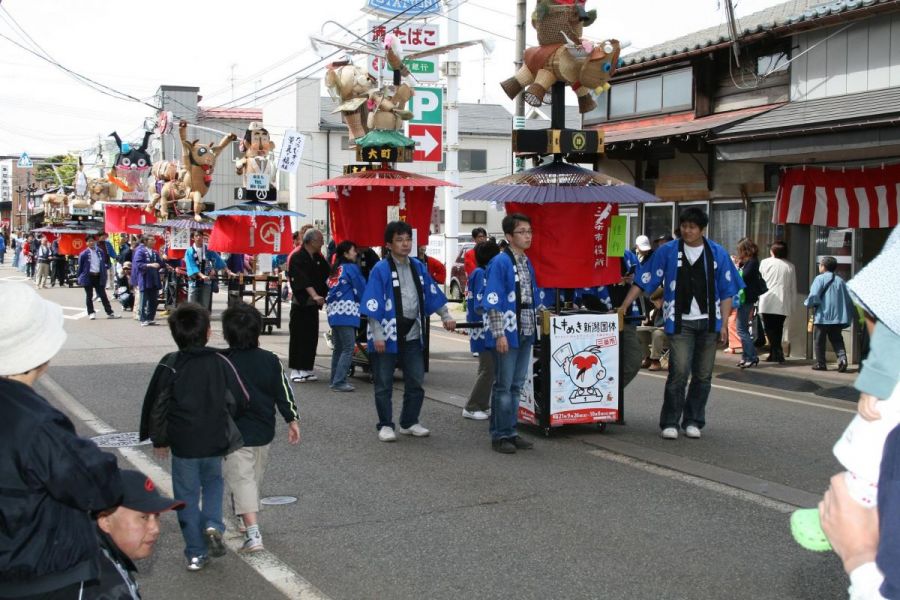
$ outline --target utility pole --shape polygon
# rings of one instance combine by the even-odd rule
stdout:
[[[459,53],[457,49],[450,52],[446,63],[447,83],[446,122],[446,152],[445,179],[453,184],[459,184],[458,158],[459,140],[459,118],[458,93],[460,70]],[[445,198],[445,262],[455,260],[458,251],[459,213],[458,188],[454,186],[443,187]],[[460,3],[450,0],[448,4],[448,44],[456,44],[459,40],[458,15]],[[451,275],[448,269],[447,276]]]
[[[524,61],[524,54],[526,43],[526,0],[517,0],[516,42],[516,49],[515,72],[517,73],[522,66]],[[524,94],[520,94],[516,97],[515,104],[515,116],[524,116]]]

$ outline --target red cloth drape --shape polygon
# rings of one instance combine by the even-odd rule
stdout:
[[[155,223],[157,220],[155,214],[148,213],[141,206],[119,205],[112,203],[105,203],[105,230],[109,233],[126,233],[138,235],[142,233],[141,230],[130,227],[130,225]]]
[[[341,213],[334,199],[328,199],[328,207],[331,223],[331,235],[337,245],[345,239],[348,239],[344,232]]]
[[[380,247],[384,242],[384,231],[388,221],[388,207],[400,205],[400,188],[380,187],[374,186],[370,189],[363,187],[354,187],[338,188],[336,204],[339,214],[338,219],[341,224],[342,239],[349,239],[361,246]],[[416,232],[418,242],[422,244],[427,242],[430,231],[431,214],[435,191],[434,187],[404,188],[406,220]]]
[[[253,219],[248,216],[221,216],[216,219],[213,229],[209,238],[208,247],[213,251],[248,254],[283,254],[289,252],[292,248],[292,230],[290,221],[288,217],[257,216]]]
[[[85,241],[86,235],[82,233],[83,234],[62,233],[64,234],[60,234],[59,243],[59,252],[64,255],[79,255],[86,247]]]
[[[513,203],[507,202],[506,207],[507,214],[522,213],[530,218],[534,232],[531,248],[527,253],[534,267],[539,288],[578,288],[612,284],[621,280],[620,257],[606,257],[606,240],[608,235],[611,217],[617,214],[617,205],[585,203],[557,203],[545,204]]]

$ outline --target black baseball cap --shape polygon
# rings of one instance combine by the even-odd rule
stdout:
[[[140,512],[149,513],[159,513],[171,510],[180,510],[185,506],[185,502],[163,496],[158,490],[153,480],[143,473],[135,470],[120,470],[124,494],[121,506]]]

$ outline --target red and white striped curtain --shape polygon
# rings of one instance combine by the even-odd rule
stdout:
[[[840,169],[825,169],[813,167],[791,168],[784,173],[777,194],[773,222],[777,224],[791,223],[846,228],[885,228],[897,226],[900,213],[900,164],[870,168]]]

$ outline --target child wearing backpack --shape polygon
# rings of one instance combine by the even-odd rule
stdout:
[[[244,446],[227,455],[224,460],[224,476],[232,494],[234,509],[241,519],[245,530],[245,539],[240,552],[256,552],[264,549],[257,519],[259,510],[259,490],[266,466],[269,447],[275,435],[276,407],[288,425],[288,442],[293,445],[300,442],[299,418],[290,383],[285,375],[279,358],[272,352],[259,348],[259,338],[263,325],[262,316],[257,309],[246,303],[240,303],[225,310],[222,316],[223,334],[229,345],[227,353],[247,387],[250,397],[249,407],[235,421],[244,441]]]
[[[206,347],[211,332],[209,312],[197,304],[187,303],[178,307],[168,318],[169,331],[180,350],[164,356],[155,370],[144,398],[140,429],[140,440],[151,439],[157,456],[165,457],[171,448],[171,468],[174,496],[187,504],[177,515],[186,546],[185,553],[188,571],[199,571],[205,567],[210,557],[224,556],[225,548],[222,537],[225,527],[222,518],[224,483],[222,472],[222,457],[243,446],[242,437],[234,421],[249,404],[249,394],[230,360],[215,349]]]

